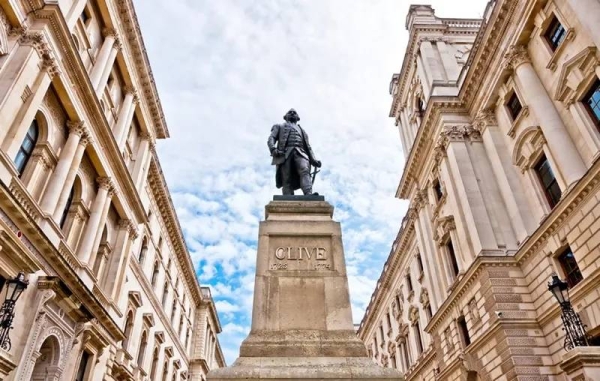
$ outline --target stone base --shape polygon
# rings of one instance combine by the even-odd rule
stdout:
[[[273,201],[325,201],[325,200],[324,196],[320,195],[313,194],[311,195],[274,195],[273,197]]]
[[[366,357],[317,357],[313,358],[301,357],[277,357],[269,358],[261,357],[257,358],[241,357],[236,360],[231,367],[212,370],[209,375],[209,381],[216,381],[237,379],[242,380],[254,380],[267,379],[273,381],[282,380],[312,380],[387,380],[404,380],[400,373],[393,369],[379,367],[370,359]]]

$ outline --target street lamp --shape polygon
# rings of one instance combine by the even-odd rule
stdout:
[[[14,316],[14,310],[16,302],[27,287],[29,282],[25,279],[25,275],[23,272],[19,272],[17,276],[13,279],[8,281],[6,286],[7,290],[5,301],[0,309],[0,348],[9,351],[11,347],[11,341],[9,335],[10,330],[13,328],[12,323]]]
[[[561,310],[561,317],[563,324],[563,329],[566,333],[564,347],[567,351],[577,346],[589,346],[587,334],[585,330],[585,326],[582,322],[578,313],[575,312],[572,307],[568,290],[568,284],[560,279],[556,274],[553,274],[551,280],[548,284],[548,289],[554,296],[559,303]]]

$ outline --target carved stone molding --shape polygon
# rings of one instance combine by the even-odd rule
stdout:
[[[98,184],[100,189],[108,190],[109,192],[114,189],[114,186],[112,180],[108,177],[98,177],[96,180],[97,184]]]
[[[413,326],[417,324],[419,320],[419,310],[415,306],[411,306],[409,310],[409,319],[411,323]]]
[[[453,216],[446,216],[437,219],[434,224],[435,231],[434,232],[434,240],[440,245],[444,244],[445,239],[450,232],[451,231],[456,229],[455,221]]]
[[[113,28],[103,28],[102,32],[102,36],[105,38],[108,37],[112,37],[117,38],[118,36],[118,35],[117,31]]]
[[[523,45],[512,45],[504,56],[503,68],[511,70],[516,70],[516,68],[522,64],[526,63],[530,63],[531,61],[526,49]]]
[[[138,229],[132,221],[133,220],[127,219],[120,219],[118,225],[119,230],[128,230],[129,234],[132,239],[136,239],[139,235]]]
[[[83,121],[70,121],[70,120],[66,122],[67,128],[69,129],[69,133],[75,134],[79,136],[80,137],[84,137],[88,135],[88,131],[86,127],[85,126]]]
[[[479,130],[482,135],[486,128],[490,126],[494,126],[498,125],[494,112],[490,109],[479,110],[473,122],[473,127]]]

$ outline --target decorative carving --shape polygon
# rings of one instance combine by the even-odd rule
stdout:
[[[111,37],[115,38],[115,40],[118,36],[118,35],[117,31],[113,28],[104,28],[102,31],[102,35],[104,38]]]
[[[411,306],[409,310],[409,319],[411,323],[412,326],[416,325],[419,319],[419,310],[415,306]]]
[[[111,179],[108,177],[98,177],[96,180],[97,184],[98,184],[100,189],[103,189],[109,191],[109,192],[114,189],[114,186]]]
[[[479,310],[477,306],[476,300],[474,298],[472,299],[471,299],[468,306],[471,316],[473,323],[479,322],[481,317],[480,318]]]
[[[448,351],[450,352],[450,351],[454,350],[454,343],[452,339],[451,330],[450,324],[444,331],[443,335],[448,347]]]
[[[528,54],[526,48],[522,45],[514,45],[509,48],[507,53],[505,53],[503,66],[505,69],[516,70],[516,68],[522,64],[531,62]]]
[[[57,63],[55,59],[49,56],[44,55],[42,59],[41,68],[41,70],[46,71],[51,78],[52,78],[57,75],[60,75],[60,70]]]
[[[421,291],[420,297],[420,301],[423,306],[425,306],[429,305],[429,297],[427,289],[423,288]]]
[[[85,126],[83,121],[70,121],[70,120],[66,122],[66,123],[69,133],[78,135],[79,137],[83,137],[87,135],[87,130]]]
[[[120,219],[118,225],[119,230],[128,230],[131,239],[136,239],[139,235],[138,229],[137,228],[133,222],[129,219]]]

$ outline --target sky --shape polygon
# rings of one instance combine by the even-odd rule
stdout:
[[[297,110],[317,157],[324,163],[313,188],[335,206],[334,220],[341,221],[354,323],[360,322],[407,208],[407,202],[394,197],[405,164],[398,131],[389,115],[391,100],[388,89],[392,74],[400,70],[408,38],[405,23],[409,0],[134,0],[141,28],[171,136],[157,144],[160,159],[200,284],[211,287],[223,330],[219,338],[227,363],[231,364],[238,356],[240,343],[248,335],[251,318],[258,224],[264,217],[264,207],[280,190],[275,188],[274,170],[266,142],[272,125],[283,122],[282,116],[292,107]],[[424,2],[432,5],[440,17],[482,17],[486,0],[436,0]]]

